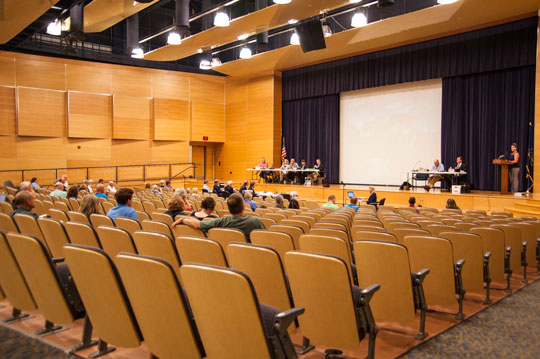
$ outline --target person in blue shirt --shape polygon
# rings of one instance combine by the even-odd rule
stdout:
[[[108,199],[107,195],[105,193],[105,188],[104,184],[98,184],[96,187],[96,197],[101,198]]]
[[[253,201],[252,200],[252,196],[251,192],[247,191],[244,194],[244,199],[245,203],[249,204],[252,210],[255,211],[258,207],[258,205]]]
[[[133,190],[129,188],[121,188],[115,193],[115,198],[118,204],[118,205],[109,210],[107,214],[113,221],[117,217],[124,217],[133,219],[138,220],[137,214],[135,210],[131,207],[132,203]]]
[[[350,198],[350,204],[345,205],[345,207],[353,208],[356,212],[359,208],[359,206],[357,204],[357,198],[353,196],[353,197]]]

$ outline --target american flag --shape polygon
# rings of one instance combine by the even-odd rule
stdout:
[[[281,153],[282,163],[283,161],[287,156],[287,155],[284,139],[283,137],[282,142],[282,149]]]

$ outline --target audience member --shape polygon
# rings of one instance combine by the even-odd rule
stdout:
[[[201,211],[192,213],[192,216],[199,220],[203,220],[205,218],[217,218],[217,217],[214,213],[216,203],[213,197],[205,197],[202,202],[201,205]]]
[[[160,180],[159,188],[160,186],[160,188],[164,188],[165,186],[165,180]]]
[[[429,192],[434,185],[443,178],[441,177],[443,176],[436,174],[429,176],[427,184],[424,187],[425,190]],[[433,172],[444,172],[444,165],[437,159],[434,160],[434,164],[432,167],[430,171]]]
[[[250,186],[248,190],[252,192],[253,197],[256,197],[257,195],[254,188],[255,188],[256,183],[255,181],[251,181]]]
[[[299,200],[293,199],[291,199],[289,203],[289,204],[288,208],[291,209],[300,209],[300,205],[298,201]]]
[[[54,196],[58,197],[67,198],[67,193],[64,189],[64,186],[62,182],[56,182],[55,185],[55,190],[50,193],[50,196]]]
[[[409,201],[408,199],[409,207],[410,207],[415,209],[416,213],[419,213],[419,209],[417,208],[421,206],[416,206],[416,200],[414,196],[410,196]]]
[[[110,193],[115,194],[117,190],[114,184],[114,181],[109,181],[107,188],[107,192]]]
[[[233,185],[232,187],[233,182],[229,180],[227,183],[227,185],[224,189],[225,191],[229,193],[229,195],[235,193],[236,191],[233,187]]]
[[[244,194],[244,197],[245,203],[249,204],[252,210],[255,211],[258,207],[258,205],[253,201],[252,200],[252,195],[250,192],[246,191]]]
[[[35,191],[37,191],[40,187],[38,183],[36,182],[38,182],[38,178],[34,177],[31,180],[31,184]]]
[[[104,184],[100,183],[96,185],[96,197],[101,198],[107,199],[108,198],[106,194],[105,193],[105,188]]]
[[[34,189],[30,182],[24,181],[25,182],[21,182],[18,188],[16,193],[23,191],[35,192],[34,191]]]
[[[67,190],[69,186],[67,179],[67,175],[65,174],[64,174],[60,177],[59,182],[61,182],[64,187],[64,190]]]
[[[78,198],[79,190],[78,186],[74,185],[70,186],[67,193],[67,197],[68,199],[71,198],[77,199]]]
[[[298,172],[296,178],[297,176],[297,182],[301,184],[305,184],[306,172]],[[305,159],[302,159],[301,164],[298,169],[301,170],[306,170],[309,168],[309,164],[307,163]]]
[[[243,194],[244,194],[245,191],[248,190],[248,185],[250,183],[246,180],[245,180],[239,190],[240,193]]]
[[[174,197],[179,197],[184,203],[184,210],[191,211],[193,211],[193,209],[191,205],[187,199],[187,191],[183,188],[177,188],[174,193],[173,196]]]
[[[87,193],[93,193],[94,191],[92,186],[93,186],[94,181],[91,179],[89,179],[86,184],[87,185],[87,189],[85,189],[89,192]]]
[[[167,189],[172,189],[171,185],[171,181],[170,180],[166,180],[165,183],[164,188]]]
[[[447,201],[446,205],[446,209],[460,209],[457,205],[454,199],[453,198],[449,198]]]
[[[220,187],[219,180],[215,179],[214,182],[213,190],[212,192],[216,194],[220,197],[227,198],[229,195],[230,194]]]
[[[21,191],[15,195],[13,202],[13,206],[15,207],[14,211],[10,213],[11,218],[16,214],[20,214],[29,215],[37,219],[39,216],[35,213],[31,211],[35,205],[34,197],[34,193],[29,191]]]
[[[104,179],[100,178],[98,181],[98,184],[104,184]]]
[[[204,180],[204,183],[202,187],[202,192],[205,193],[209,193],[211,192],[209,187],[208,184],[208,180]]]
[[[146,183],[145,185],[145,189],[151,189],[151,187],[150,183]]]
[[[200,221],[196,219],[186,218],[182,218],[178,221],[174,222],[172,226],[173,227],[179,224],[184,224],[194,228],[199,228],[205,233],[212,228],[235,228],[241,230],[244,234],[248,242],[250,242],[250,233],[256,229],[264,229],[262,222],[256,217],[244,215],[244,201],[241,195],[237,193],[233,193],[227,200],[227,205],[232,216],[219,218],[209,221]]]
[[[355,196],[352,196],[350,199],[350,203],[344,206],[346,207],[353,208],[356,212],[359,208],[358,204],[357,206],[358,200]]]
[[[101,205],[99,199],[95,196],[88,195],[83,197],[80,203],[79,212],[83,213],[84,214],[89,218],[92,214],[99,214],[101,213],[100,208]]]
[[[169,200],[168,205],[168,209],[164,213],[172,217],[173,221],[177,215],[186,215],[183,212],[185,208],[185,206],[184,202],[182,198],[178,196],[174,196]]]
[[[282,209],[286,209],[286,208],[283,202],[284,202],[284,197],[281,195],[276,195],[275,199],[276,207]]]
[[[328,198],[328,202],[323,205],[323,207],[327,208],[331,208],[337,210],[338,208],[339,207],[335,204],[336,198],[334,195],[330,195]]]
[[[117,217],[125,217],[134,219],[138,220],[137,214],[135,210],[131,208],[132,202],[133,190],[129,188],[121,188],[115,193],[115,198],[118,204],[110,210],[107,214],[113,220]]]
[[[156,194],[162,194],[160,187],[156,184],[155,184],[153,185],[152,186],[152,192]]]
[[[194,189],[193,187],[193,193],[194,195],[198,195],[199,194],[198,189],[196,186]]]

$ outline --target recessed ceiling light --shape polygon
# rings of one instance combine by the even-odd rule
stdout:
[[[249,33],[245,33],[243,34],[242,34],[238,36],[237,37],[238,40],[244,40],[248,38],[249,37]]]
[[[239,57],[242,59],[248,59],[252,57],[252,53],[251,49],[247,47],[243,47],[240,52]]]
[[[356,28],[365,26],[368,22],[367,18],[365,14],[361,12],[358,12],[354,14],[351,21],[351,26]]]
[[[295,24],[299,21],[298,20],[293,18],[293,19],[288,20],[288,23],[291,24]]]
[[[218,27],[225,27],[229,26],[230,22],[229,16],[223,11],[218,11],[215,16],[214,21],[214,25]]]
[[[144,58],[144,53],[142,49],[143,48],[135,48],[132,50],[131,57],[133,58],[140,59]]]

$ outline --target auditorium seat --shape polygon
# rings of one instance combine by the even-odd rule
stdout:
[[[393,322],[409,324],[415,320],[416,310],[420,310],[420,318],[419,331],[414,338],[421,341],[428,336],[425,329],[425,322],[427,306],[423,288],[423,283],[430,270],[425,268],[416,272],[412,272],[407,248],[403,244],[366,240],[360,240],[354,243],[354,252],[357,265],[359,286],[366,286],[373,282],[379,283],[382,287],[370,304],[376,321]]]
[[[429,236],[430,232],[426,230],[419,228],[403,228],[399,227],[401,228],[396,228],[393,230],[389,232],[392,233],[396,236],[397,240],[397,242],[403,244],[404,240],[405,237],[411,235],[421,235],[419,236],[425,235]]]
[[[120,276],[145,342],[154,357],[159,358],[199,359],[203,357],[204,350],[198,343],[199,334],[195,325],[190,316],[189,305],[177,277],[177,272],[166,262],[157,258],[127,254],[120,254],[114,260]]]
[[[134,233],[134,232],[142,229],[140,224],[139,221],[135,220],[131,218],[121,217],[116,217],[115,220],[115,224],[117,228],[121,228],[127,230],[132,237]]]
[[[7,323],[14,322],[29,318],[30,314],[22,314],[21,310],[35,310],[37,307],[29,287],[8,243],[7,239],[4,233],[0,230],[0,285],[4,293],[12,307],[12,316],[3,321]]]
[[[461,231],[466,232],[467,232],[472,228],[476,226],[474,223],[460,222],[462,223],[456,223],[455,226],[459,228]]]
[[[346,231],[345,231],[341,229],[330,228],[320,227],[314,227],[308,232],[307,233],[315,235],[330,236],[336,237],[344,240],[348,242],[350,242],[350,238]]]
[[[440,212],[443,214],[462,214],[462,210],[460,209],[451,209],[445,208]]]
[[[138,220],[140,223],[144,220],[150,220],[150,218],[149,214],[143,211],[141,211],[137,210],[136,212],[138,219]]]
[[[459,296],[458,302],[459,306],[458,312],[455,316],[456,320],[460,320],[464,319],[463,310],[463,299],[465,292],[462,285],[462,272],[464,261],[460,258],[454,259],[452,245],[451,241],[445,238],[429,236],[407,236],[404,240],[404,245],[407,247],[412,270],[417,272],[425,268],[430,268],[430,274],[423,284],[426,300],[428,305],[452,305],[456,303],[456,295]]]
[[[287,219],[290,219],[291,217],[296,215],[297,213],[291,210],[280,210],[277,212],[275,213],[281,214],[287,217]]]
[[[250,207],[248,211],[247,209],[244,213],[244,215],[249,216],[260,218],[263,216],[259,213],[253,212]]]
[[[442,232],[448,232],[452,231],[459,232],[461,231],[458,227],[446,225],[430,225],[426,226],[426,228],[433,236],[437,236]]]
[[[123,286],[118,274],[116,266],[102,249],[69,244],[64,247],[65,257],[76,285],[96,333],[99,335],[99,343],[96,352],[90,354],[89,357],[98,357],[114,351],[115,347],[109,347],[107,343],[126,348],[134,348],[139,347],[142,339],[139,328]]]
[[[536,260],[537,236],[537,232],[536,228],[532,223],[524,222],[516,222],[509,225],[519,228],[521,232],[521,240],[522,246],[521,250],[525,245],[525,256],[521,258],[522,263],[521,263],[524,276],[523,282],[527,281],[526,277],[527,267],[536,267]]]
[[[48,216],[53,219],[64,222],[66,222],[70,220],[69,215],[65,212],[61,210],[53,208],[49,209],[48,210]]]
[[[263,223],[264,227],[268,229],[271,225],[277,224],[277,221],[271,218],[262,217],[258,219]]]
[[[10,232],[19,232],[19,230],[17,226],[12,217],[7,214],[3,213],[0,213],[0,232],[2,232],[6,234]]]
[[[101,244],[97,235],[94,228],[90,225],[82,223],[74,222],[68,222],[64,224],[64,225],[69,237],[71,243],[86,246],[97,248],[101,248]]]
[[[314,212],[310,211],[311,212],[305,212],[301,215],[306,216],[308,216],[314,218],[316,222],[320,221],[321,220],[323,216],[319,213]]]
[[[344,231],[347,233],[349,233],[349,229],[346,225],[339,223],[332,222],[328,222],[323,219],[322,220],[317,222],[313,228],[328,228],[339,229]]]
[[[313,227],[317,221],[312,217],[301,214],[300,215],[296,215],[290,218],[291,219],[296,220],[300,220],[308,223],[310,227]]]
[[[489,227],[499,229],[503,231],[505,236],[505,247],[511,247],[510,258],[510,268],[513,273],[519,273],[521,270],[521,253],[523,252],[521,234],[521,230],[517,227],[507,224],[493,224]]]
[[[103,249],[111,258],[115,258],[116,255],[121,252],[130,253],[137,253],[136,251],[134,242],[131,236],[127,230],[121,228],[117,228],[109,226],[99,226],[95,229],[96,231]]]
[[[63,257],[63,246],[70,242],[68,235],[66,231],[63,223],[57,220],[49,218],[38,218],[38,224],[43,234],[45,242],[47,243],[47,247],[49,248],[51,256],[57,258]]]
[[[359,230],[354,232],[353,233],[353,241],[355,242],[359,240],[371,240],[380,241],[397,242],[397,239],[395,235],[391,233],[390,233],[383,232],[379,231]]]
[[[0,213],[8,214],[12,212],[13,210],[12,206],[7,202],[0,202]]]
[[[15,214],[13,217],[14,222],[15,222],[20,233],[33,236],[39,240],[43,243],[47,249],[47,246],[42,233],[35,218],[29,215],[21,214]]]
[[[91,224],[95,229],[99,226],[109,226],[114,227],[115,225],[112,219],[109,217],[105,215],[99,214],[91,214],[90,216],[90,220]]]
[[[375,341],[378,329],[375,324],[370,306],[370,302],[376,291],[381,287],[376,283],[363,290],[351,284],[346,263],[337,257],[299,252],[289,252],[284,256],[295,305],[305,308],[306,312],[299,319],[302,335],[310,339],[311,343],[333,349],[342,349],[353,350],[358,348],[365,336],[369,335],[368,359],[373,359],[375,355]]]
[[[101,205],[103,210],[103,214],[106,215],[109,211],[110,210],[116,206],[112,203],[107,201],[103,202],[101,202]]]
[[[250,235],[251,243],[262,246],[268,247],[274,249],[279,255],[283,263],[285,253],[289,251],[293,251],[299,247],[295,247],[295,245],[293,238],[291,234],[279,231],[269,230],[253,230]]]
[[[280,222],[281,225],[291,225],[295,226],[300,227],[303,229],[304,233],[308,233],[311,227],[309,223],[302,220],[294,219],[285,219]]]
[[[475,233],[481,237],[483,246],[483,252],[489,252],[492,254],[489,262],[489,271],[492,281],[499,282],[504,282],[505,278],[504,277],[506,273],[507,286],[506,290],[510,292],[510,279],[512,273],[510,269],[510,257],[511,253],[510,248],[507,249],[505,242],[505,235],[503,230],[490,227],[474,227],[470,229],[470,233]]]
[[[271,214],[266,214],[262,217],[274,219],[278,224],[283,220],[288,218],[285,215],[276,213],[269,213]]]
[[[163,202],[160,198],[154,198],[152,201],[152,202],[156,208],[156,209],[161,208],[166,208],[166,207]],[[151,213],[150,211],[149,213]]]
[[[170,226],[172,225],[173,221],[172,217],[170,215],[158,212],[154,212],[150,214],[150,216],[153,221],[157,221],[165,223]]]
[[[352,223],[352,226],[359,225],[368,226],[383,227],[383,225],[380,221],[376,220],[372,220],[362,219],[355,218]]]
[[[353,225],[351,229],[352,236],[353,240],[357,240],[355,238],[355,233],[359,231],[371,231],[386,232],[386,231],[383,227],[377,226],[354,225]]]
[[[498,216],[503,216],[508,218],[512,218],[513,217],[513,213],[512,212],[502,211],[491,211],[491,216],[497,215]],[[481,214],[486,215],[487,215],[485,211],[481,211],[484,212]],[[467,211],[468,214],[471,211]],[[475,211],[473,212],[477,212],[479,211]]]
[[[287,329],[297,316],[303,313],[303,308],[294,308],[284,312],[280,312],[276,308],[263,304],[259,304],[253,285],[248,276],[239,271],[194,264],[187,264],[181,267],[181,278],[189,298],[193,313],[207,357],[225,359],[252,358],[280,358],[289,359],[298,358],[288,334]]]
[[[290,234],[292,236],[295,248],[298,249],[299,247],[299,240],[300,236],[305,233],[301,227],[300,227],[288,225],[283,225],[278,224],[270,226],[269,230],[282,232]]]
[[[272,213],[274,212],[266,208],[260,208],[260,207],[255,209],[255,213],[258,213],[262,215],[263,217],[266,214]]]
[[[145,212],[148,213],[157,212],[156,207],[152,202],[148,201],[143,201],[142,204]]]
[[[66,264],[55,265],[64,258],[52,259],[47,250],[39,240],[31,236],[11,233],[6,236],[10,246],[28,285],[40,313],[45,319],[45,324],[43,329],[37,331],[35,335],[48,335],[67,329],[53,323],[70,324],[77,320],[85,317],[86,313],[85,308],[77,292],[77,288],[70,277],[69,270]],[[91,340],[92,327],[86,319],[80,344],[72,349],[79,350],[98,344]]]
[[[43,204],[41,200],[35,199],[34,202],[34,207],[32,210],[32,211],[40,216],[42,215],[46,215],[47,214],[47,210]]]
[[[350,242],[347,240],[335,237],[310,234],[306,234],[299,237],[299,249],[304,252],[320,254],[332,256],[339,258],[346,263],[349,274],[349,277],[351,281],[351,286],[357,283],[356,267],[353,265]]]
[[[80,205],[79,201],[77,199],[73,198],[69,198],[69,202],[72,210],[75,211],[79,211]]]
[[[65,212],[67,213],[68,212],[71,210],[66,203],[60,201],[56,201],[52,204],[54,204],[54,208]]]
[[[421,227],[417,224],[412,222],[403,222],[399,221],[401,222],[391,222],[385,223],[384,227],[385,227],[388,232],[393,233],[393,230],[397,228],[421,229],[419,228]]]
[[[144,207],[143,207],[141,202],[137,200],[132,200],[132,208],[136,210],[137,211],[144,211]]]
[[[181,236],[196,237],[200,237],[205,238],[206,236],[202,230],[200,229],[196,229],[186,225],[180,224],[181,225],[176,225],[173,229],[174,238]]]
[[[161,233],[151,232],[146,231],[136,231],[133,236],[133,238],[137,252],[142,255],[160,258],[164,260],[177,270],[181,265],[180,257],[174,242],[171,237]]]
[[[81,223],[90,224],[90,223],[88,219],[85,214],[79,212],[71,211],[68,213],[69,220],[73,222],[77,222]]]
[[[338,216],[335,215],[331,216],[326,216],[320,221],[317,223],[335,223],[343,225],[345,228],[345,229],[349,228],[350,224],[348,219],[343,217],[344,216]]]
[[[211,228],[207,233],[207,237],[211,239],[215,240],[220,243],[223,248],[225,252],[228,245],[232,242],[246,243],[247,240],[244,234],[241,230],[233,228]]]
[[[215,266],[226,267],[228,266],[227,260],[223,249],[220,243],[215,240],[206,238],[181,236],[175,240],[177,250],[182,263],[195,263]]]
[[[465,214],[467,215],[478,216],[487,216],[487,212],[484,210],[467,210]]]
[[[144,220],[141,222],[141,226],[144,231],[148,231],[152,232],[161,233],[171,238],[175,238],[172,230],[170,226],[166,223],[152,220]]]

